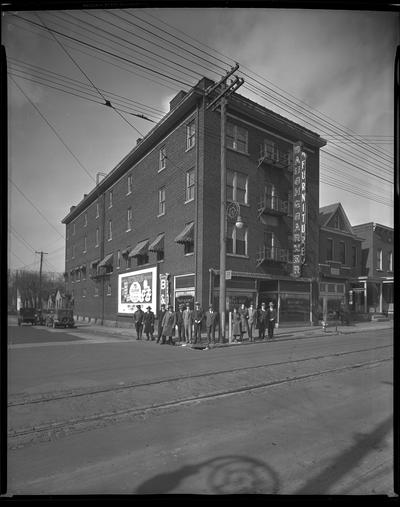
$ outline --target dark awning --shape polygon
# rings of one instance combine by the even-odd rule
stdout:
[[[194,241],[193,233],[194,229],[194,222],[190,222],[192,223],[187,224],[182,232],[175,238],[175,242],[180,243],[193,243]]]
[[[113,253],[112,253],[110,254],[109,254],[105,257],[103,259],[98,265],[97,267],[99,268],[101,267],[105,267],[109,265],[112,265],[113,261]]]
[[[128,255],[130,251],[130,247],[127,247],[127,248],[121,251],[121,255],[123,256],[127,256]]]
[[[90,267],[92,268],[98,265],[100,259],[97,259],[95,260],[90,263]]]
[[[149,240],[145,240],[140,242],[131,250],[130,254],[129,252],[129,257],[136,257],[140,255],[143,255],[147,253],[149,244]]]
[[[156,239],[149,245],[148,250],[151,251],[156,252],[163,251],[164,249],[164,238],[165,234],[163,232],[156,237]]]

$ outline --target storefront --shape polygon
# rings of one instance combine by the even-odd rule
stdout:
[[[178,275],[174,276],[174,292],[175,310],[178,310],[180,303],[186,306],[189,305],[192,310],[194,309],[195,287],[195,277],[194,273],[190,273],[192,274]]]
[[[343,281],[339,282],[336,280],[334,281],[328,281],[320,282],[319,287],[319,301],[318,316],[319,320],[327,320],[336,318],[339,314],[338,312],[342,311],[347,308],[346,301],[346,285]]]

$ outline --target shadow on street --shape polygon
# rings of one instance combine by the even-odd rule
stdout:
[[[174,471],[157,475],[141,484],[133,493],[138,494],[163,494],[170,493],[182,484],[188,478],[195,479],[198,483],[203,482],[205,486],[205,494],[276,494],[279,489],[279,478],[277,474],[271,467],[260,460],[243,456],[230,455],[204,461],[194,465],[186,465]],[[189,490],[183,492],[188,494],[195,493]]]

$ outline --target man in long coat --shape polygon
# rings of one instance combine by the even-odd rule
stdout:
[[[157,314],[158,328],[157,339],[157,343],[159,343],[161,339],[162,335],[163,326],[162,325],[163,319],[166,312],[166,305],[164,304],[162,304],[160,309]]]
[[[270,340],[274,338],[273,337],[277,315],[276,309],[274,307],[273,302],[269,302],[269,307],[267,311],[268,315],[268,337]]]
[[[172,339],[174,332],[176,324],[176,315],[173,309],[172,305],[169,305],[167,310],[163,318],[162,325],[162,344],[166,344],[166,337],[167,339],[167,343],[171,345],[176,345]]]
[[[146,335],[147,339],[147,342],[151,337],[151,341],[154,341],[154,330],[155,316],[153,312],[152,311],[150,306],[147,307],[147,312],[144,313],[143,320],[144,328],[143,330]]]
[[[241,304],[241,306],[239,309],[240,320],[241,326],[241,340],[243,340],[244,335],[247,331],[248,334],[248,310],[245,305],[246,304]]]
[[[144,313],[141,309],[141,305],[137,305],[137,309],[134,313],[133,318],[136,331],[137,335],[137,340],[141,340],[142,336],[143,326],[143,319]]]
[[[192,333],[193,317],[193,313],[190,307],[189,303],[188,303],[185,310],[183,312],[183,321],[185,340],[185,344],[187,344],[191,343],[192,339]]]
[[[178,341],[181,342],[184,337],[184,322],[183,318],[184,306],[183,304],[180,304],[177,312],[176,313],[176,323],[178,334]]]
[[[202,322],[204,317],[204,313],[202,309],[200,307],[200,303],[196,301],[195,306],[195,310],[193,311],[194,333],[194,338],[193,343],[195,344],[199,342],[200,343],[201,342],[201,338]]]
[[[210,305],[208,310],[205,315],[206,328],[207,332],[207,350],[210,346],[212,340],[213,345],[215,345],[215,331],[218,320],[218,313],[214,311],[213,307],[214,306]]]
[[[267,311],[265,302],[261,303],[261,308],[262,309],[258,310],[258,319],[259,337],[260,341],[265,339],[265,331],[268,326],[268,313]]]
[[[247,322],[248,326],[248,330],[249,340],[252,341],[254,340],[253,333],[255,330],[257,323],[257,311],[254,307],[253,303],[251,303],[249,308],[248,311]]]

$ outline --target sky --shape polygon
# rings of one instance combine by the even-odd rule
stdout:
[[[239,93],[321,135],[329,143],[321,150],[320,187],[320,207],[340,201],[352,225],[373,221],[393,228],[393,79],[396,48],[399,43],[399,20],[396,12],[283,9],[181,8],[151,9],[2,12],[2,43],[5,47],[8,65],[9,233],[8,242],[9,268],[38,270],[42,251],[44,272],[64,272],[65,227],[60,221],[95,185],[97,173],[109,173],[168,110],[171,98],[181,89],[188,90],[204,75],[216,81],[238,61],[240,69],[235,73],[246,80]],[[109,99],[114,108],[102,105]]]

